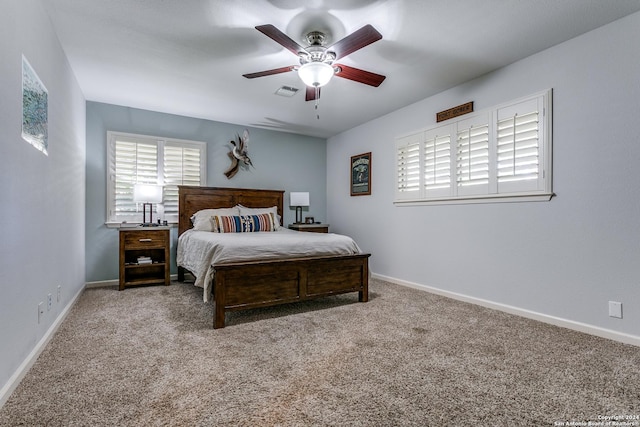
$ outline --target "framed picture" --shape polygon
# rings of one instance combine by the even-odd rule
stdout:
[[[371,152],[369,152],[350,157],[351,161],[350,165],[351,171],[351,196],[370,195],[371,193]]]
[[[48,154],[48,94],[47,90],[25,57],[23,55],[22,60],[22,93],[23,97],[22,134],[23,139],[31,144],[45,154]]]

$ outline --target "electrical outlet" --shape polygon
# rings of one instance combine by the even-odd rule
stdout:
[[[61,285],[58,285],[57,288],[57,302],[60,302],[61,300]]]
[[[47,297],[47,311],[50,311],[52,306],[52,295],[50,292]]]
[[[618,318],[622,319],[622,304],[621,302],[609,301],[609,316],[611,317]]]
[[[44,303],[42,302],[41,301],[38,305],[38,324],[40,323],[42,315],[44,315]]]

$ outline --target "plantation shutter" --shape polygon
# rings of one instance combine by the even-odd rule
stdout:
[[[424,149],[424,179],[425,195],[429,197],[437,195],[449,195],[451,192],[451,142],[452,126],[444,126],[429,131],[425,133]]]
[[[201,157],[201,151],[200,147],[185,146],[172,143],[166,143],[164,149],[163,175],[164,183],[164,194],[163,199],[165,216],[174,216],[177,220],[178,210],[178,185],[184,185],[199,186],[202,182]]]
[[[396,140],[397,169],[396,192],[398,198],[406,199],[418,197],[420,192],[420,165],[421,159],[420,146],[424,135],[421,133],[402,138]]]
[[[540,130],[541,108],[536,98],[498,110],[497,133],[497,179],[499,192],[507,192],[531,190],[536,190],[541,177],[541,151]]]
[[[114,192],[115,200],[112,214],[116,221],[124,221],[128,220],[139,211],[137,205],[133,200],[133,187],[136,183],[149,184],[158,184],[157,153],[157,144],[142,142],[133,138],[123,138],[119,137],[113,141],[115,154],[112,167],[114,183]]]
[[[489,183],[489,125],[485,115],[468,120],[463,120],[458,123],[456,139],[456,178],[458,195],[484,194],[488,193]]]

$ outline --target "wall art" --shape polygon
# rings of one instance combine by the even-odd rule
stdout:
[[[224,174],[230,180],[238,171],[243,164],[248,168],[248,167],[253,165],[248,155],[249,132],[245,129],[241,137],[238,133],[236,136],[236,140],[231,140],[232,148],[227,154],[231,161],[231,164]]]
[[[370,195],[371,193],[371,152],[350,157],[351,159],[351,196]]]
[[[48,91],[23,54],[22,61],[22,107],[23,111],[22,118],[22,138],[41,151],[48,156]]]

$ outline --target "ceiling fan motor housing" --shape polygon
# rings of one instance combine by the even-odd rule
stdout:
[[[324,46],[326,41],[326,36],[323,32],[317,31],[312,31],[307,34],[306,39],[309,44],[309,45],[313,45]]]
[[[299,53],[300,61],[301,65],[311,62],[324,62],[331,66],[336,57],[335,53],[328,51],[324,44],[327,36],[323,33],[318,31],[314,31],[307,34],[307,41],[309,42],[309,46],[305,48],[305,51]]]

